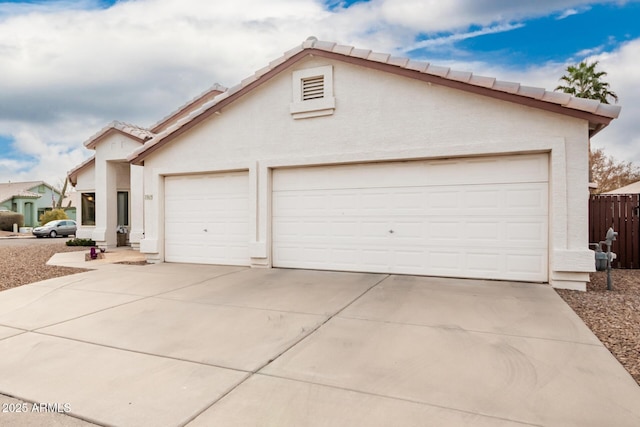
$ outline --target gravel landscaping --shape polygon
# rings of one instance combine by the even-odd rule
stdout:
[[[87,250],[87,248],[81,247],[69,247],[65,245],[66,239],[51,239],[52,243],[40,243],[26,246],[22,245],[18,246],[5,246],[0,244],[0,291],[19,286],[51,278],[63,276],[77,273],[87,270],[67,267],[49,266],[45,264],[55,253]]]
[[[606,272],[591,273],[591,282],[587,287],[587,292],[557,290],[558,293],[620,362],[640,385],[640,270],[612,270],[613,291],[606,291]],[[38,281],[77,273],[86,270],[80,269],[44,265],[55,253],[74,251],[87,251],[85,247],[69,247],[64,244],[66,239],[52,239],[51,243],[42,241],[36,244],[9,246],[0,244],[0,291]],[[0,237],[6,236],[7,232],[0,232]]]
[[[558,293],[620,362],[640,386],[640,270],[630,270],[618,269],[612,271],[613,291],[607,291],[606,284],[606,272],[591,273],[590,278],[591,282],[587,286],[587,292],[583,292],[564,290],[557,290]]]

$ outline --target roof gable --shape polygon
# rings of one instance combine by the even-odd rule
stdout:
[[[453,70],[449,68],[375,52],[318,40],[311,37],[300,45],[288,51],[282,56],[243,80],[237,85],[218,95],[164,129],[132,154],[128,159],[135,164],[142,164],[145,158],[159,148],[232,102],[264,83],[302,59],[312,55],[345,62],[386,72],[434,84],[520,104],[589,121],[589,133],[593,135],[609,124],[611,120],[618,117],[621,108],[594,100],[579,98],[563,93],[547,91],[543,88],[523,86],[518,83],[501,81],[491,77],[477,76],[472,73]]]
[[[31,191],[34,187],[44,185],[54,192],[58,192],[52,186],[42,181],[30,181],[26,182],[16,182],[0,183],[0,204],[15,197],[28,198],[40,198],[42,195]]]
[[[122,122],[117,121],[113,121],[99,131],[83,143],[88,149],[94,149],[103,138],[115,132],[121,133],[134,139],[142,143],[147,140],[152,138],[154,135],[151,131],[137,126]]]
[[[76,186],[77,182],[78,175],[83,171],[92,166],[95,165],[95,154],[68,172],[67,175],[69,180],[74,187]]]

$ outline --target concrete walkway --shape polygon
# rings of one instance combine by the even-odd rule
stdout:
[[[0,380],[0,404],[10,412],[0,412],[0,425],[41,425],[44,416],[48,425],[187,426],[524,426],[640,426],[640,388],[558,295],[546,285],[370,274],[172,264],[140,265],[92,264],[95,270],[0,292]],[[17,405],[25,405],[26,412],[16,412]]]

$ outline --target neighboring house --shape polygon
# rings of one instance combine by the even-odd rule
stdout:
[[[43,181],[32,181],[28,182],[18,182],[0,183],[0,205],[12,211],[23,214],[24,218],[24,225],[27,227],[34,227],[39,225],[39,218],[44,212],[53,208],[58,201],[60,195],[59,191]],[[72,219],[75,214],[75,209],[70,209],[66,212]]]
[[[640,194],[640,181],[637,181],[622,187],[601,194]]]
[[[120,188],[130,189],[131,239],[151,262],[178,262],[317,269],[544,282],[563,288],[584,289],[595,260],[588,246],[588,140],[618,116],[620,107],[450,69],[310,38],[235,86],[204,101],[192,101],[157,127],[146,130],[114,122],[86,143],[97,155],[69,174],[83,198],[83,230],[106,246],[115,246]]]

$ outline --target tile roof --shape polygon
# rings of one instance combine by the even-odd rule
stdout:
[[[306,49],[315,49],[392,65],[402,68],[440,77],[449,80],[457,81],[498,91],[504,92],[557,104],[567,108],[588,112],[610,118],[617,118],[622,107],[609,104],[605,104],[595,100],[573,97],[565,93],[547,91],[543,88],[535,88],[522,86],[518,83],[501,81],[491,77],[477,76],[469,72],[458,71],[424,62],[415,61],[404,58],[395,58],[388,54],[379,53],[366,50],[356,49],[350,46],[342,46],[335,43],[323,41],[311,37],[299,46],[285,53],[283,58],[289,58]]]
[[[95,163],[95,155],[92,155],[92,156],[68,172],[67,175],[72,185],[75,186],[77,183],[77,177],[80,172],[85,168]]]
[[[114,129],[129,135],[141,141],[145,141],[153,137],[155,135],[150,130],[134,125],[117,121],[113,121],[106,126],[83,143],[88,148],[93,149],[100,138],[110,131]]]
[[[181,106],[176,110],[164,117],[148,129],[156,133],[162,130],[173,121],[178,119],[189,112],[189,108],[198,108],[203,103],[211,99],[217,95],[226,91],[227,88],[217,83],[210,88]]]
[[[294,61],[308,54],[318,54],[333,58],[356,62],[360,65],[380,64],[387,71],[401,72],[405,75],[416,78],[416,72],[423,80],[471,91],[476,91],[483,94],[550,110],[562,114],[572,115],[588,119],[593,125],[593,135],[619,115],[621,107],[602,103],[596,100],[576,98],[564,93],[548,91],[543,88],[523,86],[518,83],[497,80],[496,78],[476,75],[470,72],[451,70],[450,68],[376,52],[319,40],[311,36],[300,45],[288,51],[236,85],[228,89],[175,122],[154,136],[144,145],[138,148],[128,159],[135,163],[141,163],[145,153],[154,151],[161,141],[216,107],[226,103],[224,101],[249,90],[263,79],[265,81],[290,61]]]
[[[11,199],[15,197],[30,198],[38,198],[42,196],[40,194],[28,191],[34,187],[44,184],[48,186],[46,187],[53,188],[42,181],[30,181],[28,182],[16,182],[0,183],[0,203],[4,202]]]

